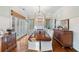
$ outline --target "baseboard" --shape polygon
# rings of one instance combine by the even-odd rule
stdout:
[[[76,52],[78,52],[75,48],[71,48]]]

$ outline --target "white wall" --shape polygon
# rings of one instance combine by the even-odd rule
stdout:
[[[73,35],[73,46],[78,52],[79,50],[79,7],[77,6],[72,7],[74,6],[68,7],[70,6],[66,7],[63,7],[57,11],[53,14],[53,17],[58,20],[69,19],[70,21],[70,26],[69,24],[70,30],[72,30],[74,34]]]
[[[10,8],[12,7],[4,6],[0,6],[0,16],[9,17],[10,15]]]
[[[73,32],[73,40],[74,38],[73,43],[73,47],[77,50],[79,51],[79,17],[75,18],[74,18],[70,20],[70,30],[74,31]]]
[[[2,30],[7,31],[5,30],[11,28],[11,23],[10,18],[2,16],[0,16],[0,30]]]
[[[6,29],[13,27],[11,26],[12,22],[10,14],[10,7],[4,7],[0,6],[0,30],[6,31]]]
[[[18,13],[22,14],[21,10],[19,10],[19,8],[15,7],[11,6],[13,7],[7,6],[0,6],[0,30],[4,30],[5,31],[7,29],[12,28],[12,20],[11,13],[11,9],[15,10],[16,12],[18,10]]]
[[[6,29],[12,29],[12,22],[11,9],[14,10],[20,14],[24,15],[23,14],[22,11],[23,13],[23,11],[17,7],[13,7],[12,5],[12,7],[8,6],[0,6],[0,29],[2,32],[2,29],[5,33]],[[19,35],[20,37],[24,35],[25,33],[26,35],[27,29],[26,31],[27,27],[25,24],[25,23],[26,23],[24,19],[23,20],[21,19],[16,18],[18,17],[14,17],[20,21],[20,26],[18,27],[16,26],[17,31],[14,31],[18,34],[17,32],[18,30],[19,31]],[[16,23],[15,25],[17,25],[17,20]],[[26,27],[23,26],[25,25]],[[17,30],[17,28],[18,28],[18,29]]]

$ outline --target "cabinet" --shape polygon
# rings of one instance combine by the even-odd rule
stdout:
[[[11,52],[15,47],[16,49],[16,34],[15,33],[11,34],[7,34],[9,33],[5,34],[4,35],[0,40],[1,44],[0,42],[1,46],[0,45],[1,52]]]
[[[71,31],[67,31],[59,30],[55,29],[54,32],[54,39],[59,43],[63,46],[61,47],[71,47],[72,49],[73,45],[73,32]]]

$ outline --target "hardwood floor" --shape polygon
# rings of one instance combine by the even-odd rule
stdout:
[[[27,43],[28,45],[27,40],[29,36],[24,36],[24,37],[17,41],[17,48],[12,51],[16,52],[14,51],[19,52],[37,52],[33,50],[28,50]],[[54,40],[53,43],[53,50],[51,51],[56,52],[75,52],[75,50],[68,48],[62,48],[62,47],[59,43]]]
[[[73,49],[69,48],[64,48],[55,40],[54,39],[53,46],[53,50],[54,48],[53,52],[77,52],[72,48]]]
[[[24,37],[17,41],[17,46],[16,51],[19,52],[25,52],[26,51],[28,47],[27,46],[27,40],[29,36],[24,36]]]

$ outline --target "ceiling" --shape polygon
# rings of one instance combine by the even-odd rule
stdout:
[[[37,15],[39,10],[39,6],[18,6],[19,8],[23,10],[24,14],[23,12],[24,15],[30,17],[28,18],[33,18]],[[47,18],[53,17],[53,13],[54,13],[60,8],[62,7],[60,6],[40,6],[40,12]]]

